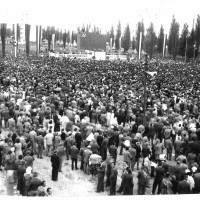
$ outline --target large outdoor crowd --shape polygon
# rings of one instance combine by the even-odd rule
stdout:
[[[108,186],[110,195],[121,193],[128,195],[138,194],[143,195],[151,188],[151,194],[178,194],[200,193],[200,118],[199,113],[200,103],[199,99],[200,89],[199,83],[200,66],[196,63],[187,63],[156,59],[149,61],[148,70],[158,72],[155,76],[147,75],[147,110],[144,115],[144,66],[142,62],[137,60],[127,61],[114,60],[114,61],[81,60],[74,58],[73,59],[21,57],[15,59],[8,57],[0,61],[0,126],[1,130],[0,141],[0,165],[6,176],[7,195],[14,195],[14,186],[17,182],[17,189],[22,196],[52,196],[52,188],[48,187],[46,181],[38,177],[37,169],[34,165],[34,161],[48,156],[52,164],[52,181],[59,181],[57,173],[62,172],[64,160],[71,160],[71,170],[78,170],[97,179],[97,187],[96,192],[104,192],[104,188]],[[123,161],[123,173],[118,175],[118,164]],[[133,173],[135,173],[138,180],[136,185],[133,180]],[[121,184],[118,188],[117,181],[121,177]],[[136,187],[138,192],[133,192]]]

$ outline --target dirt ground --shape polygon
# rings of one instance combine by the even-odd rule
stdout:
[[[67,196],[71,197],[88,196],[105,196],[109,195],[109,188],[105,188],[105,191],[100,193],[96,193],[97,181],[97,176],[93,180],[91,175],[85,175],[81,169],[72,171],[71,168],[71,160],[64,160],[62,170],[62,172],[59,172],[58,181],[55,182],[51,180],[51,169],[52,171],[51,165],[50,158],[46,156],[43,157],[43,159],[38,159],[35,155],[35,159],[33,167],[34,171],[38,172],[38,176],[41,180],[45,180],[47,184],[47,187],[51,187],[53,192],[53,197],[63,197]],[[117,191],[121,183],[121,176],[123,168],[123,156],[118,155],[117,160],[118,173],[117,186]],[[6,194],[5,177],[5,173],[2,171],[0,171],[0,196],[5,196]],[[137,193],[137,169],[133,172],[134,180],[133,178],[134,184],[134,195],[138,194]],[[151,189],[153,182],[153,178],[150,181],[150,188],[147,187],[146,194],[151,194]],[[78,163],[78,168],[80,168],[80,160]],[[20,195],[16,192],[16,196]],[[123,195],[118,193],[117,193],[117,195]],[[5,130],[3,134],[6,134]],[[104,180],[106,180],[106,176],[105,178]]]

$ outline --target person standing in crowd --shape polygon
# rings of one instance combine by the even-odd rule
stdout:
[[[104,184],[105,170],[105,161],[103,161],[100,166],[98,170],[97,169],[98,175],[98,176],[97,191],[95,191],[99,193],[100,192],[104,192]]]
[[[78,169],[77,165],[79,152],[78,147],[77,149],[76,144],[74,141],[73,145],[70,150],[71,154],[71,158],[72,164],[71,165],[71,169],[74,170],[74,162],[75,164],[75,169],[77,170]]]
[[[123,183],[123,195],[133,195],[133,185],[134,187],[133,178],[132,171],[129,167],[127,171],[128,173],[125,174],[123,180],[124,178]]]
[[[52,179],[53,181],[57,181],[58,179],[58,172],[60,163],[59,156],[57,154],[57,150],[54,150],[54,151],[53,155],[52,155],[50,160],[52,164]]]
[[[184,174],[184,177],[182,181],[179,181],[178,186],[178,194],[190,194],[190,185],[187,181],[187,176],[188,175]]]
[[[42,135],[42,133],[38,133],[40,134],[36,137],[36,141],[38,145],[37,158],[43,159],[43,155],[44,145],[44,139]]]
[[[51,156],[51,152],[53,148],[53,138],[54,136],[51,129],[50,129],[48,134],[47,132],[47,134],[44,138],[45,141],[46,139],[46,145],[47,149],[45,150],[47,150],[46,155],[50,157]]]
[[[110,181],[110,195],[116,195],[116,187],[117,179],[118,171],[116,167],[115,162],[112,162],[111,165]]]
[[[158,186],[157,194],[160,194],[161,190],[161,186],[163,178],[164,178],[164,174],[165,172],[162,166],[162,164],[160,160],[156,169],[156,174],[153,184],[152,193],[154,196],[157,186]]]
[[[38,173],[37,172],[33,172],[33,178],[31,179],[29,189],[28,196],[38,196],[38,188],[41,184],[41,181],[38,177]]]

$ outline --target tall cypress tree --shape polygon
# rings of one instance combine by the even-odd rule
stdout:
[[[173,14],[170,30],[169,35],[169,41],[168,46],[169,54],[172,55],[174,60],[175,60],[178,52],[178,48],[179,32],[179,24],[176,20]]]

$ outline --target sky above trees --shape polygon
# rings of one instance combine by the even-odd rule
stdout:
[[[55,0],[57,1],[49,0],[11,0],[1,2],[1,7],[3,6],[3,11],[1,10],[0,16],[1,22],[13,23],[21,20],[23,14],[29,14],[24,17],[23,15],[24,20],[32,25],[45,25],[54,26],[63,29],[76,30],[78,25],[82,26],[83,23],[87,24],[91,23],[101,28],[104,33],[113,25],[114,27],[114,31],[116,31],[116,27],[119,20],[120,20],[123,31],[127,23],[129,24],[132,35],[134,30],[135,32],[137,22],[143,19],[145,27],[145,29],[153,22],[156,34],[158,34],[160,29],[161,23],[166,33],[168,34],[173,13],[176,19],[179,22],[181,30],[185,22],[189,25],[189,30],[192,26],[193,21],[199,13],[200,1],[198,0],[141,0],[137,1],[131,0],[79,0]],[[31,31],[36,32],[32,29]]]

